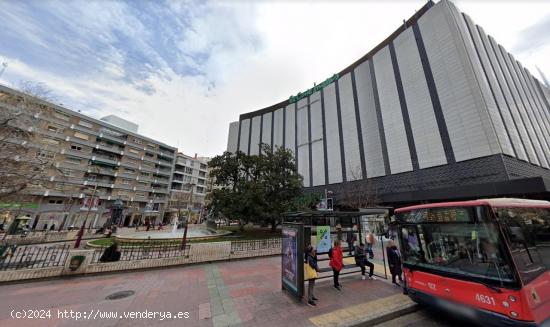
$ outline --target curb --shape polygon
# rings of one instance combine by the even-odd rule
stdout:
[[[401,307],[391,312],[383,313],[379,315],[374,317],[370,317],[365,320],[355,322],[349,326],[357,327],[374,326],[397,318],[416,311],[420,309],[420,306],[416,303],[407,303]]]

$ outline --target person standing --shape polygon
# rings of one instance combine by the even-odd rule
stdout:
[[[386,249],[387,253],[388,261],[389,266],[392,277],[392,283],[398,286],[402,286],[395,281],[397,276],[400,282],[404,281],[402,279],[401,255],[399,250],[395,244],[394,241],[390,241]]]
[[[349,255],[350,255],[351,257],[354,246],[354,244],[356,240],[356,236],[353,230],[349,230],[347,233],[346,238],[346,242],[348,246]]]
[[[341,286],[339,283],[339,274],[343,267],[343,255],[339,240],[336,240],[333,247],[330,252],[331,255],[329,265],[333,271],[333,277],[334,283],[333,287],[339,291],[341,290]]]
[[[311,245],[308,245],[305,252],[306,277],[308,280],[308,300],[307,304],[311,306],[316,306],[315,301],[319,300],[314,296],[314,291],[315,281],[317,277],[317,273],[319,270],[317,262],[316,251]],[[311,274],[311,276],[307,276],[308,270]]]
[[[369,279],[374,280],[377,278],[373,276],[374,266],[374,264],[368,261],[366,257],[365,246],[362,242],[355,248],[355,259],[356,265],[357,265],[361,268],[362,278],[364,280],[366,279],[365,274],[366,270],[366,266],[370,267],[369,268]]]
[[[374,258],[373,249],[374,244],[375,246],[376,240],[376,239],[373,233],[369,231],[366,237],[366,250],[368,254],[370,260]]]

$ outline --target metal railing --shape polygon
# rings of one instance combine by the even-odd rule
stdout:
[[[268,238],[270,239],[252,240],[237,240],[231,241],[231,253],[245,252],[262,250],[271,249],[282,249],[282,238]]]
[[[163,241],[150,241],[146,240],[142,243],[124,243],[118,246],[118,251],[120,251],[120,259],[117,261],[128,261],[148,259],[154,259],[178,257],[187,257],[189,254],[190,245],[186,245],[185,249],[181,250],[181,241],[177,240]],[[106,249],[107,248],[101,248],[99,249],[95,249],[94,254],[90,263],[97,263],[101,262],[101,258]]]
[[[10,270],[43,268],[63,266],[67,258],[71,245],[67,244],[66,245],[48,246],[43,246],[39,247],[35,246],[25,246],[17,247],[13,245],[2,246],[0,250],[0,271]]]

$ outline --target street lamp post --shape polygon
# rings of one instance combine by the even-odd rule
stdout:
[[[184,223],[184,230],[182,242],[181,250],[184,250],[186,245],[186,240],[187,236],[188,226],[191,215],[189,209],[189,202],[192,202],[193,200],[193,193],[194,189],[193,187],[197,184],[191,183],[187,183],[186,186],[190,186],[191,188],[190,196],[190,200],[187,204],[188,217]]]
[[[79,248],[83,235],[85,226],[90,212],[92,207],[94,204],[94,199],[98,184],[97,181],[94,186],[94,187],[86,215],[83,223],[81,226],[77,235],[77,240],[76,240],[74,248]]]

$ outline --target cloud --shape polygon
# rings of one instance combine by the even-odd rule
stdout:
[[[521,31],[522,37],[517,40],[512,50],[519,53],[526,52],[534,52],[539,50],[549,45],[550,45],[550,15],[546,15],[541,19],[531,26]]]
[[[140,133],[179,148],[186,153],[212,156],[225,150],[229,122],[237,120],[240,114],[272,105],[331,76],[362,56],[384,39],[426,2],[422,1],[376,2],[239,1],[235,2],[173,1],[0,1],[0,61],[9,61],[9,66],[0,82],[16,86],[20,80],[42,82],[52,88],[66,107],[99,118],[112,113],[140,124]],[[502,13],[502,20],[494,18],[494,4],[479,9],[480,17],[475,21],[484,27],[489,23],[488,33],[504,25],[505,35],[494,35],[505,46],[510,47],[519,31],[532,23],[528,20],[520,20],[514,33],[510,33],[510,24],[503,25],[504,17],[517,15],[518,9],[512,6]],[[537,13],[528,17],[540,18],[545,9],[537,8]],[[522,63],[526,56],[515,55]],[[529,56],[529,60],[542,59]]]

